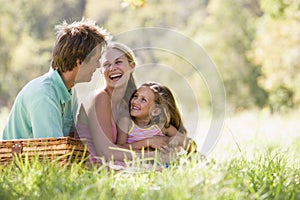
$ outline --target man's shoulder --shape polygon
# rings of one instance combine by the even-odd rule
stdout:
[[[50,93],[52,89],[53,91],[53,86],[55,83],[45,74],[41,76],[34,79],[29,82],[28,83],[22,90],[22,92],[28,95],[32,95],[34,96],[35,94],[38,95]]]
[[[48,74],[44,74],[44,75],[38,77],[32,80],[25,85],[19,93],[16,100],[16,104],[18,104],[22,102],[22,105],[30,105],[34,104],[39,101],[43,101],[46,99],[57,99],[56,97],[56,93],[55,88],[56,88],[55,84],[51,79]]]

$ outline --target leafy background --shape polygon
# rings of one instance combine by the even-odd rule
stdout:
[[[69,22],[85,17],[96,20],[99,25],[104,27],[113,35],[143,27],[160,27],[170,29],[186,36],[203,48],[216,65],[224,84],[226,92],[226,111],[227,115],[233,115],[242,111],[261,110],[272,114],[293,112],[299,108],[300,90],[298,86],[300,81],[299,45],[300,35],[300,3],[292,0],[233,0],[229,1],[213,0],[200,0],[187,2],[182,0],[154,0],[150,1],[136,0],[115,0],[111,1],[83,0],[69,0],[59,1],[49,0],[42,2],[38,0],[22,0],[14,1],[0,0],[0,73],[0,129],[2,129],[10,109],[18,92],[30,80],[48,71],[51,57],[51,52],[55,39],[54,26],[65,20]],[[167,66],[172,66],[175,71],[185,75],[191,88],[197,88],[197,92],[193,93],[196,103],[191,101],[190,96],[176,92],[175,96],[180,97],[180,104],[184,113],[184,118],[190,132],[194,131],[196,126],[200,126],[200,132],[206,132],[209,126],[211,113],[211,95],[206,86],[205,78],[201,77],[191,68],[187,68],[187,63],[181,60],[162,53],[151,52],[146,56],[138,57],[138,63],[160,63]],[[168,76],[160,70],[147,75],[167,82],[169,87],[182,91],[186,89],[172,76]],[[194,122],[190,124],[197,115],[195,105],[200,109],[200,122]],[[144,80],[145,76],[137,76],[139,83]],[[136,40],[130,40],[127,45],[132,46]],[[138,42],[143,38],[136,38]],[[182,44],[182,48],[188,48]]]
[[[17,93],[29,80],[48,71],[52,47],[55,39],[54,26],[64,20],[71,21],[80,19],[84,16],[95,20],[114,35],[140,27],[160,27],[169,28],[183,34],[192,39],[204,48],[215,63],[222,76],[226,88],[228,111],[235,111],[243,109],[268,107],[272,112],[283,111],[299,107],[300,98],[299,83],[299,50],[300,30],[299,22],[300,18],[299,11],[300,3],[296,1],[282,0],[248,0],[244,1],[240,0],[225,1],[217,0],[202,0],[185,2],[181,0],[125,1],[118,1],[74,0],[60,1],[48,0],[44,2],[37,0],[27,0],[13,1],[1,0],[0,39],[0,56],[1,60],[0,67],[0,106],[10,108]],[[202,94],[204,105],[209,105],[209,98]],[[162,59],[154,56],[151,60]]]

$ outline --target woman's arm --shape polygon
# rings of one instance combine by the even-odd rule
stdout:
[[[145,151],[144,153],[134,152],[129,152],[128,149],[121,148],[113,143],[113,133],[111,125],[112,124],[111,117],[111,109],[106,108],[111,108],[109,100],[104,97],[99,97],[100,99],[93,98],[83,104],[85,105],[80,110],[77,125],[81,120],[88,127],[88,131],[90,136],[90,142],[93,146],[95,151],[95,156],[104,157],[107,161],[112,159],[119,161],[124,161],[125,158],[132,161],[133,154],[138,157],[151,158],[155,159],[156,152],[152,151],[152,152]],[[159,152],[160,159],[167,162],[169,158],[169,152]],[[96,104],[95,100],[99,101]],[[80,136],[80,130],[78,130],[79,134]],[[108,102],[105,101],[108,100]]]
[[[189,152],[191,151],[195,151],[196,148],[197,150],[196,144],[193,140],[177,130],[174,126],[170,125],[170,127],[168,128],[163,128],[163,131],[166,135],[170,137],[168,143],[170,147],[182,146],[185,149]],[[193,150],[190,150],[191,149]]]
[[[125,104],[127,103],[122,102],[120,106],[118,111],[117,128],[118,131],[117,144],[124,148],[129,149],[138,150],[145,149],[149,147],[153,149],[158,148],[166,148],[167,146],[168,137],[164,137],[160,136],[151,138],[149,138],[134,142],[129,144],[127,141],[128,141],[128,135],[133,122],[132,121],[129,114],[128,109],[128,105]]]
[[[118,121],[117,128],[118,133],[117,140],[117,144],[119,145],[123,145],[127,144],[128,134],[130,126],[131,121],[130,120],[128,117],[123,117]]]
[[[89,113],[88,112],[88,116],[91,116],[91,121],[94,123],[98,123],[100,127],[99,128],[98,133],[96,132],[91,132],[92,136],[96,136],[96,134],[100,133],[104,135],[108,138],[108,140],[114,143],[114,135],[112,127],[113,122],[112,119],[112,115],[111,100],[109,96],[105,91],[101,91],[95,98],[93,104],[90,109],[91,109]],[[101,142],[97,140],[96,140],[93,142]],[[94,146],[100,146],[98,145],[94,144],[96,145]],[[95,119],[95,115],[96,113],[96,117]]]
[[[119,145],[124,148],[136,150],[147,149],[148,147],[152,149],[166,149],[168,146],[167,141],[168,143],[169,137],[165,136],[155,136],[153,137],[147,138],[142,140],[131,143],[127,143]],[[123,132],[122,134],[124,134]]]

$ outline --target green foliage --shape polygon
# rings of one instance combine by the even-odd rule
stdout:
[[[257,78],[260,74],[260,70],[255,69],[246,56],[247,52],[251,47],[252,40],[253,42],[256,25],[256,21],[258,17],[256,6],[257,8],[257,2],[253,1],[250,4],[250,1],[227,1],[213,0],[209,2],[207,9],[207,15],[196,35],[197,40],[203,44],[209,55],[211,55],[219,70],[223,79],[225,86],[229,108],[231,108],[235,110],[241,108],[249,108],[255,106],[261,107],[265,104],[266,94],[257,84]]]
[[[17,93],[29,80],[40,75],[48,70],[51,57],[51,49],[55,40],[54,26],[64,20],[71,21],[80,19],[84,16],[96,20],[114,35],[141,27],[160,27],[169,28],[185,35],[205,48],[208,54],[216,64],[225,84],[228,108],[234,110],[247,108],[268,106],[274,111],[286,110],[299,107],[300,97],[300,89],[294,85],[300,85],[299,70],[299,39],[300,31],[299,16],[300,2],[291,0],[281,0],[245,1],[239,0],[233,1],[207,0],[191,1],[187,2],[179,0],[157,0],[153,1],[135,0],[112,1],[80,0],[56,1],[52,0],[44,2],[42,7],[39,0],[26,1],[28,0],[12,1],[0,0],[1,7],[0,32],[0,71],[0,91],[1,95],[0,106],[11,106]],[[184,73],[190,85],[201,90],[196,95],[196,99],[202,105],[210,105],[211,97],[205,85],[205,80],[197,77],[192,68],[184,67],[189,65],[186,61],[166,53],[152,52],[139,58],[139,63],[158,63],[169,66],[180,73]],[[128,42],[128,47],[138,43],[149,45],[141,38],[132,37]],[[176,80],[166,77],[172,87]],[[154,76],[164,79],[164,73],[158,73]],[[181,48],[190,48],[174,41]]]
[[[295,15],[299,10],[300,6],[300,2],[292,0],[265,0],[261,1],[261,7],[266,16],[279,19],[280,18],[284,18],[288,16],[295,16]]]
[[[124,32],[134,30],[138,28],[149,27],[157,27],[170,28],[171,31],[178,31],[178,34],[186,34],[188,38],[191,34],[186,30],[189,26],[189,22],[196,19],[195,24],[203,17],[200,11],[205,11],[206,0],[196,1],[192,1],[187,4],[179,0],[176,1],[166,0],[147,1],[143,7],[139,7],[135,9],[129,6],[124,6],[118,2],[99,2],[95,0],[91,0],[87,2],[86,10],[86,14],[93,19],[95,19],[107,29],[115,36]],[[145,47],[144,51],[137,51],[138,66],[135,74],[138,84],[150,80],[159,81],[173,89],[174,93],[178,95],[182,101],[182,111],[189,113],[195,110],[195,104],[191,103],[191,95],[181,95],[187,92],[183,87],[187,86],[178,81],[182,80],[192,88],[199,89],[194,94],[198,103],[204,107],[210,105],[211,98],[209,93],[205,84],[205,80],[196,73],[194,67],[188,61],[172,52],[165,51],[162,49],[149,50],[145,49],[155,43],[157,45],[162,38],[168,38],[169,45],[179,49],[186,49],[187,54],[189,52],[187,44],[181,43],[175,38],[166,37],[157,32],[156,35],[145,35],[145,39],[137,37],[133,34],[131,38],[126,38],[126,44],[130,47],[137,45]],[[146,73],[142,68],[146,69],[146,65],[150,65]],[[100,6],[104,12],[99,12]],[[201,56],[197,55],[200,59]],[[151,40],[157,40],[154,42]]]
[[[260,65],[262,74],[259,78],[258,84],[267,91],[269,95],[269,101],[268,103],[273,111],[285,111],[289,109],[298,107],[300,102],[300,92],[299,88],[294,86],[299,85],[300,81],[299,71],[300,69],[299,56],[300,48],[299,44],[300,40],[300,23],[298,14],[300,10],[300,4],[296,1],[268,0],[262,2],[262,7],[264,15],[260,18],[255,40],[253,43],[253,49],[251,54],[253,62],[257,65]]]
[[[131,7],[136,8],[143,7],[145,3],[145,1],[143,0],[123,0],[122,4],[124,5],[122,6],[126,6],[130,5]]]

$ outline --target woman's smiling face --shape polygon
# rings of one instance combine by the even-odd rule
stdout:
[[[123,52],[117,49],[113,48],[109,48],[104,54],[102,58],[101,59],[101,69],[106,81],[107,86],[112,87],[120,86],[124,84],[122,83],[127,83],[130,76],[131,71],[134,67],[134,63],[129,63],[127,58]]]

